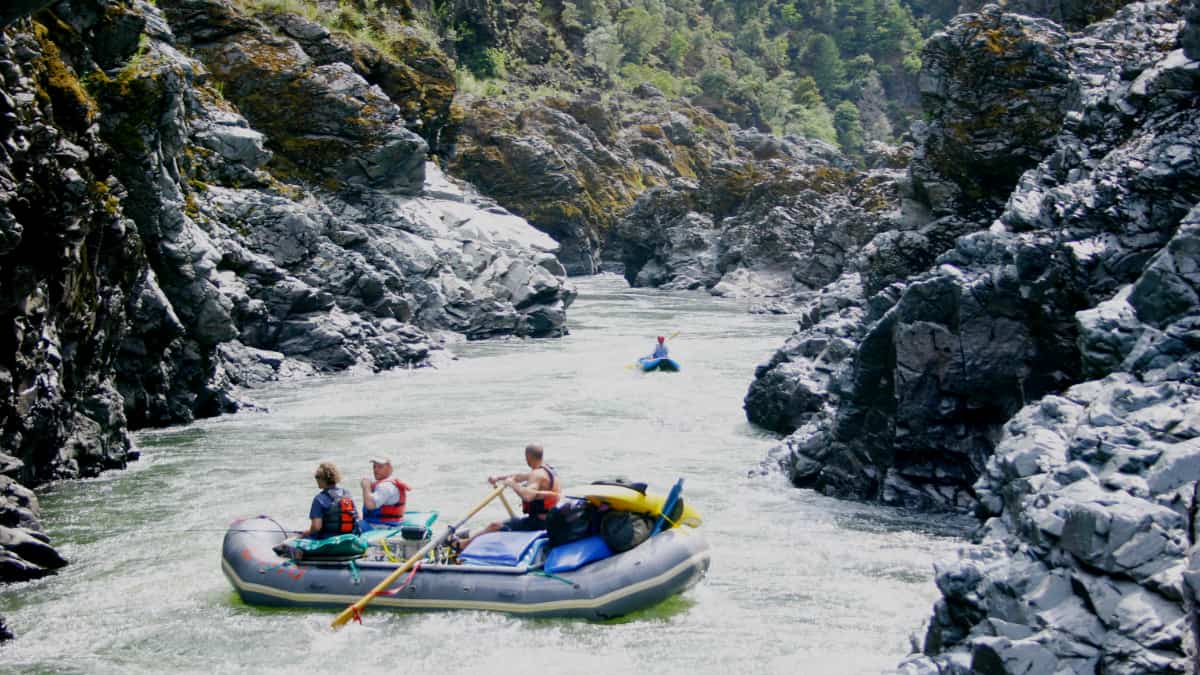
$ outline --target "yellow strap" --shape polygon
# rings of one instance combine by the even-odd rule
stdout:
[[[389,562],[397,563],[401,560],[393,554],[388,545],[386,538],[380,540],[385,555]]]

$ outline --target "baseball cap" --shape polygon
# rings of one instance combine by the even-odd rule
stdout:
[[[391,464],[390,458],[383,456],[374,456],[369,458],[369,462],[375,464]]]

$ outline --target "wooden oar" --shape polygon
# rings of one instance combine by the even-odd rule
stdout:
[[[503,504],[511,519],[517,517],[515,512],[506,497],[502,492],[499,497]]]
[[[331,627],[336,630],[345,624],[362,610],[366,605],[430,552],[440,545],[453,533],[500,494],[505,489],[505,485],[501,484],[491,491],[486,498],[470,511],[464,518],[454,525],[447,528],[445,532],[427,544],[362,598],[341,612],[331,623]]]

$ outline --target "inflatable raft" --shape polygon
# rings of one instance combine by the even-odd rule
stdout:
[[[597,620],[620,616],[658,603],[693,586],[703,577],[710,563],[709,547],[698,532],[688,527],[675,527],[658,533],[628,551],[613,554],[596,536],[551,549],[548,556],[531,553],[538,536],[545,543],[544,533],[498,533],[480,536],[462,555],[469,564],[446,564],[435,559],[423,561],[414,573],[405,573],[387,593],[374,599],[370,607],[412,610],[487,610],[534,617],[576,617]],[[356,601],[400,566],[402,556],[381,559],[370,549],[366,555],[348,560],[294,560],[276,553],[276,548],[294,536],[271,519],[263,516],[233,522],[224,538],[221,567],[243,601],[252,605],[342,609]],[[518,558],[503,564],[476,564],[469,555],[485,538],[500,535],[528,539]],[[414,528],[406,528],[405,537],[410,537]]]
[[[675,372],[680,371],[680,364],[676,361],[668,357],[656,358],[642,357],[638,359],[638,363],[642,371],[647,372],[658,370],[660,371]]]

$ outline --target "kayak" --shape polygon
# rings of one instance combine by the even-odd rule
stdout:
[[[642,357],[638,359],[638,364],[643,372],[648,372],[657,370],[661,371],[674,372],[680,371],[680,364],[676,361],[668,357],[656,358]]]
[[[701,533],[689,527],[671,527],[651,537],[627,551],[615,554],[598,534],[550,548],[545,532],[496,532],[482,535],[460,554],[457,565],[440,553],[423,560],[368,606],[404,610],[485,610],[532,617],[569,617],[600,620],[621,616],[656,604],[690,588],[702,579],[710,564],[710,550]],[[222,570],[244,603],[259,606],[344,609],[380,583],[433,537],[429,529],[410,525],[384,536],[373,532],[366,553],[354,552],[335,560],[284,555],[289,542],[302,541],[266,515],[234,521],[225,534],[222,553]]]
[[[616,510],[642,514],[655,518],[660,516],[666,501],[666,496],[646,492],[629,485],[621,485],[609,483],[595,483],[564,490],[564,496],[585,499],[595,505],[606,505]],[[701,519],[699,513],[685,502],[678,513],[672,514],[674,521],[693,528],[701,526]]]

